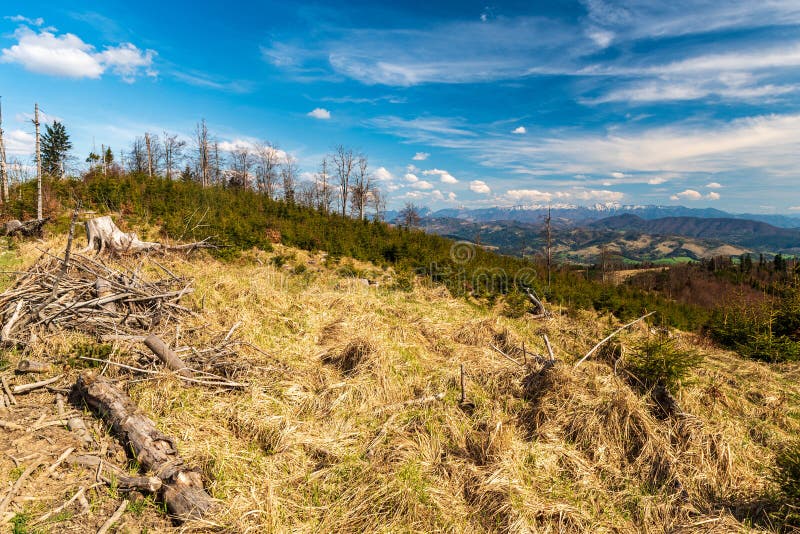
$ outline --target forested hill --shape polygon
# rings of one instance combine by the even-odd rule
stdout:
[[[758,250],[769,249],[776,251],[787,251],[793,249],[800,249],[800,230],[781,228],[760,221],[729,218],[669,217],[647,220],[632,214],[623,214],[593,222],[588,226],[598,229],[629,231],[668,236],[673,235],[707,239],[718,239],[733,244]]]

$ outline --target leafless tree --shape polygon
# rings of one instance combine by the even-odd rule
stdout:
[[[198,157],[197,162],[198,174],[200,178],[201,185],[206,188],[209,184],[209,135],[205,119],[196,125],[195,134],[195,140]]]
[[[223,181],[222,168],[223,164],[219,148],[219,142],[215,139],[211,146],[211,175],[210,177],[213,181],[213,185],[222,185],[224,180]]]
[[[316,208],[318,205],[318,191],[316,182],[302,181],[297,184],[295,195],[295,199],[296,203],[302,206],[310,208]]]
[[[258,191],[265,193],[271,200],[276,197],[280,162],[280,152],[277,147],[268,142],[257,145],[256,152],[257,161],[255,170],[256,180],[256,184]]]
[[[280,172],[283,189],[283,198],[288,203],[292,205],[295,201],[296,184],[298,171],[296,162],[294,158],[287,153],[281,163]]]
[[[353,178],[353,183],[351,187],[352,199],[352,211],[360,220],[364,220],[366,213],[366,208],[372,188],[372,182],[368,167],[368,160],[364,155],[358,157],[356,164],[356,169]]]
[[[148,158],[145,139],[142,137],[136,137],[132,143],[129,153],[126,158],[127,162],[128,171],[132,173],[143,174],[148,172]]]
[[[333,199],[333,188],[330,182],[329,165],[327,157],[324,157],[321,163],[319,172],[315,174],[315,186],[317,203],[316,207],[325,213],[329,213],[330,211]]]
[[[166,179],[173,179],[173,170],[177,167],[179,167],[186,141],[180,140],[177,135],[171,135],[164,131],[163,149],[165,172]]]
[[[335,167],[341,212],[341,216],[346,216],[346,212],[348,203],[348,198],[350,190],[350,184],[354,170],[355,162],[355,156],[352,149],[346,148],[341,144],[335,147],[332,159]]]
[[[385,217],[386,203],[386,198],[379,188],[374,187],[370,190],[369,197],[369,203],[375,211],[375,220],[379,221],[383,221]]]
[[[408,202],[398,216],[398,222],[400,224],[408,229],[417,227],[421,220],[418,208],[412,203]]]
[[[252,166],[252,156],[249,147],[245,146],[239,146],[230,152],[231,170],[231,174],[229,180],[229,185],[233,187],[248,188],[249,182],[250,170]]]

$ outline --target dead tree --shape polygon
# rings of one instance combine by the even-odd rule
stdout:
[[[145,469],[149,470],[162,481],[161,496],[171,514],[180,520],[201,518],[215,504],[212,498],[204,489],[201,475],[198,471],[187,466],[176,450],[174,440],[157,429],[154,422],[142,413],[134,402],[108,378],[98,375],[91,371],[86,371],[80,375],[75,385],[75,392],[111,426],[114,433],[129,446],[135,458]]]

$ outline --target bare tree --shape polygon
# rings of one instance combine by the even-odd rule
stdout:
[[[418,226],[421,220],[418,208],[413,203],[407,202],[398,217],[398,223],[405,227],[408,229]]]
[[[5,146],[4,142],[2,124],[2,110],[0,105],[0,197],[4,203],[9,201],[9,188]]]
[[[277,147],[268,142],[257,145],[257,160],[255,172],[257,188],[259,192],[264,193],[272,200],[276,197],[278,184],[280,160],[280,152]]]
[[[383,193],[377,187],[373,187],[370,191],[369,196],[369,203],[375,211],[375,221],[383,221],[385,217],[386,203],[386,199]]]
[[[350,183],[354,169],[355,161],[355,156],[352,150],[344,147],[343,145],[338,145],[334,150],[332,158],[335,168],[340,198],[341,215],[346,216],[350,187]]]
[[[230,154],[231,169],[231,174],[229,178],[229,186],[243,188],[247,188],[249,184],[250,171],[252,164],[252,155],[248,146],[239,146],[232,150]]]
[[[326,213],[330,212],[333,196],[332,186],[330,182],[329,165],[327,157],[324,157],[321,163],[319,172],[315,174],[315,186],[317,201],[317,208]]]
[[[215,139],[212,145],[211,158],[212,169],[211,170],[211,177],[215,185],[221,185],[223,181],[222,170],[222,163],[220,155],[219,142]]]
[[[288,154],[286,154],[281,164],[280,172],[282,183],[284,200],[289,204],[293,204],[295,200],[296,184],[298,171],[296,162],[294,158]]]
[[[356,171],[353,178],[353,184],[351,188],[352,198],[352,211],[360,220],[364,220],[366,213],[366,208],[372,188],[372,182],[368,167],[368,159],[364,156],[359,156],[356,163]]]
[[[132,173],[143,174],[147,172],[148,168],[148,160],[145,139],[141,137],[136,137],[131,146],[129,154],[127,158],[127,163],[128,171]]]
[[[183,153],[186,142],[182,140],[181,141],[177,135],[171,135],[164,131],[163,148],[165,172],[166,179],[173,179],[173,169],[179,166]]]
[[[207,187],[209,184],[209,135],[205,119],[196,125],[195,134],[195,140],[198,156],[197,165],[198,173],[202,187]]]

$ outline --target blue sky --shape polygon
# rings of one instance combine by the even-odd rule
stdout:
[[[73,137],[76,155],[82,161],[94,145],[107,144],[117,151],[145,132],[190,135],[197,121],[205,117],[212,134],[226,147],[268,140],[295,157],[304,173],[312,173],[332,146],[340,143],[364,152],[394,207],[409,200],[432,207],[604,203],[709,206],[736,212],[800,213],[800,3],[795,0],[741,1],[641,1],[517,2],[339,3],[239,2],[236,6],[201,2],[43,2],[6,2],[0,25],[0,81],[8,155],[29,161],[33,138],[30,115],[37,100],[48,117],[62,120]]]

